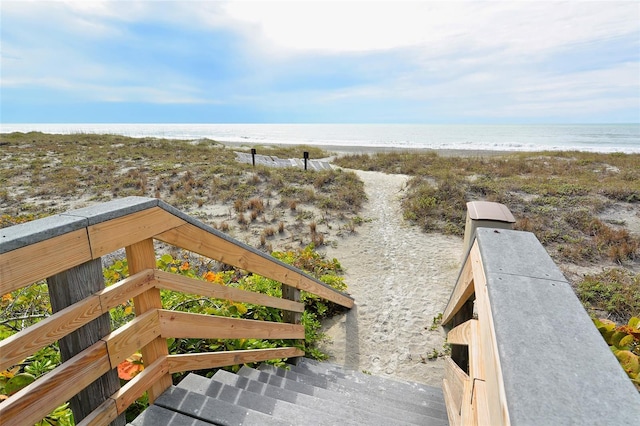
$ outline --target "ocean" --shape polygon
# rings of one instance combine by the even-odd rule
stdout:
[[[133,137],[155,137],[173,139],[196,140],[206,138],[222,142],[245,143],[249,145],[282,144],[342,147],[419,148],[465,150],[486,150],[509,151],[573,150],[608,153],[613,152],[640,153],[640,124],[495,125],[440,125],[418,124],[1,124],[1,133],[38,131],[47,133],[68,134],[80,133],[115,134]]]

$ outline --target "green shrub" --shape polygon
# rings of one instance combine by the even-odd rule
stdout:
[[[617,322],[627,322],[631,317],[640,314],[640,274],[635,274],[629,271],[618,268],[612,268],[597,274],[585,276],[576,286],[576,294],[585,306],[589,309],[593,311],[605,312],[611,319]]]
[[[220,265],[205,259],[195,259],[188,254],[175,257],[169,254],[164,254],[155,261],[158,269],[197,279],[209,281],[212,285],[225,285],[278,297],[283,296],[280,282],[232,268],[217,268],[225,270],[213,270]],[[162,290],[160,295],[165,309],[220,316],[268,321],[283,322],[281,309]],[[3,296],[0,305],[2,313],[0,317],[0,340],[5,338],[49,316],[51,312],[46,282],[42,281]],[[17,391],[53,369],[61,362],[57,343],[41,350],[18,365],[0,373],[0,400]],[[273,253],[274,257],[304,270],[328,285],[340,291],[347,290],[341,274],[341,264],[335,259],[327,260],[311,246],[299,250]],[[174,354],[270,348],[290,346],[291,342],[280,340],[248,339],[168,339],[169,353]],[[306,310],[302,317],[302,324],[305,330],[305,340],[295,344],[305,351],[306,356],[318,359],[326,359],[327,355],[320,351],[316,345],[323,339],[320,320],[338,311],[335,305],[303,291],[301,297]],[[111,285],[128,276],[128,265],[126,259],[119,259],[103,270],[106,286]],[[112,329],[118,328],[134,318],[134,309],[130,300],[110,310]],[[64,404],[42,421],[48,424],[71,425],[73,420],[68,404]],[[128,409],[127,418],[132,419],[148,405],[146,395],[142,397]],[[141,365],[135,372],[141,371],[143,367],[139,356],[122,362]],[[210,377],[217,369],[210,369],[196,372]],[[283,365],[283,360],[271,360],[274,365]],[[176,382],[182,378],[183,373],[173,375]],[[241,366],[229,366],[228,370],[237,371]]]

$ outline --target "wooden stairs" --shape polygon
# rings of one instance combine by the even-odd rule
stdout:
[[[442,389],[415,383],[384,378],[346,369],[338,365],[302,358],[288,370],[265,364],[256,369],[244,366],[235,374],[220,369],[211,379],[191,373],[176,386],[169,387],[155,402],[129,425],[135,426],[168,425],[175,426],[236,425],[416,425],[449,425]]]

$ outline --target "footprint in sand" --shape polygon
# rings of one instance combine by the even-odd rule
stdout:
[[[392,175],[376,172],[355,171],[362,180],[369,200],[361,214],[370,221],[358,228],[357,235],[338,241],[337,247],[327,247],[327,256],[338,258],[346,271],[345,280],[357,306],[342,317],[327,323],[325,331],[331,340],[324,347],[333,361],[358,370],[439,386],[442,378],[443,366],[440,360],[423,362],[423,357],[434,349],[441,350],[445,339],[442,333],[427,330],[436,316],[443,311],[457,277],[463,239],[437,234],[427,234],[403,221],[400,203],[400,197],[409,177],[404,175]]]

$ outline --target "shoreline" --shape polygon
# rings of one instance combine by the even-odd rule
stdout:
[[[266,148],[275,147],[285,147],[308,146],[321,149],[335,155],[340,156],[363,154],[390,153],[392,152],[401,153],[435,153],[443,157],[492,157],[512,154],[517,153],[528,153],[537,151],[513,151],[501,150],[465,149],[450,149],[444,148],[440,149],[417,147],[392,147],[361,145],[339,145],[299,144],[273,143],[255,143],[224,141],[215,140],[215,142],[229,148],[237,148],[248,149],[262,147]]]
[[[441,151],[463,156],[474,155],[486,156],[495,151],[508,153],[554,151],[574,151],[606,154],[613,153],[640,154],[640,123],[542,124],[468,124],[461,123],[447,124],[358,123],[352,124],[328,123],[3,123],[1,133],[20,132],[24,133],[35,132],[72,135],[91,134],[95,135],[104,134],[136,138],[151,138],[197,142],[204,139],[231,146],[267,146],[271,144],[290,146],[308,145],[337,152],[378,152],[417,150]]]
[[[123,159],[105,167],[102,160],[116,157],[117,150],[123,146],[120,136],[94,137],[100,144],[100,151],[84,141],[75,145],[73,136],[56,138],[41,136],[42,146],[37,145],[37,135],[30,135],[17,142],[7,137],[6,160],[6,193],[0,192],[0,208],[15,216],[50,211],[68,211],[126,195],[125,191],[146,191],[141,195],[157,196],[182,211],[242,242],[269,251],[284,251],[305,247],[317,237],[323,237],[318,251],[338,260],[344,266],[347,289],[356,299],[356,308],[341,317],[328,320],[324,329],[330,338],[324,347],[334,361],[355,369],[425,383],[438,383],[442,374],[442,361],[438,355],[443,352],[444,337],[439,330],[430,330],[430,326],[446,304],[457,276],[462,248],[462,238],[449,236],[436,232],[423,232],[419,227],[404,221],[400,204],[411,176],[394,173],[354,170],[363,183],[368,199],[355,217],[325,210],[301,201],[292,207],[282,196],[267,187],[269,172],[262,177],[250,169],[245,170],[247,178],[262,179],[263,187],[256,192],[267,208],[256,220],[246,221],[247,210],[236,212],[231,201],[210,194],[224,190],[222,179],[213,185],[211,175],[205,174],[211,163],[229,161],[233,176],[240,170],[231,159],[233,148],[251,148],[247,142],[225,143],[210,140],[201,147],[206,150],[215,142],[220,157],[189,157],[189,150],[197,148],[197,142],[181,141],[182,150],[169,154],[165,143],[155,145],[147,157],[123,150]],[[640,235],[640,216],[634,204],[617,201],[598,213],[597,218],[617,229],[625,228],[633,236]],[[491,156],[500,162],[499,156],[510,152],[496,151],[409,149],[333,145],[322,148],[333,148],[347,154],[397,151],[410,152],[436,152],[441,155]],[[607,260],[573,264],[556,262],[571,283],[584,275],[597,273],[617,265]],[[189,183],[187,177],[207,183],[203,195],[182,201],[174,194]],[[68,173],[71,168],[60,165],[70,163],[82,168],[82,173],[54,180],[55,171]],[[99,176],[126,177],[128,181],[104,179],[100,181],[86,179],[94,172],[105,172]],[[91,168],[77,160],[77,153],[90,151]],[[640,270],[636,261],[623,268],[636,273]],[[44,157],[32,155],[34,146],[49,154]],[[99,192],[87,190],[109,184]],[[129,141],[132,148],[141,148],[136,141]],[[274,232],[280,221],[284,232]],[[262,154],[268,154],[267,146],[263,145]],[[156,171],[153,161],[163,166]],[[610,166],[607,173],[619,173]],[[635,165],[636,157],[626,158]],[[139,183],[139,187],[124,187]],[[491,159],[482,162],[490,165]]]

